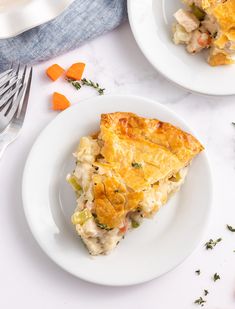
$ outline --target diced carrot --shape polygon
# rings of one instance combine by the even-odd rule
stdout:
[[[53,81],[57,80],[65,71],[64,69],[57,64],[53,64],[53,65],[49,67],[46,71],[47,76]]]
[[[128,229],[128,221],[126,220],[123,227],[119,228],[119,231],[122,233],[126,233],[126,232]]]
[[[127,229],[125,226],[121,228],[119,228],[119,230],[121,233],[125,233]]]
[[[203,33],[198,39],[198,44],[202,47],[206,47],[210,45],[211,43],[211,39],[209,35],[210,34]]]
[[[85,67],[85,63],[76,63],[72,64],[68,70],[67,69],[66,76],[67,78],[75,80],[81,80]]]
[[[57,92],[54,92],[53,95],[52,102],[52,106],[53,110],[63,110],[69,107],[71,104],[67,98],[63,95]]]

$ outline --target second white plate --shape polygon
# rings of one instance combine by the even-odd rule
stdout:
[[[171,34],[172,25],[175,21],[172,15],[183,5],[181,0],[128,0],[128,11],[130,23],[134,36],[139,46],[143,53],[152,65],[162,74],[167,78],[180,86],[193,92],[209,95],[231,95],[235,94],[235,89],[233,81],[235,74],[235,65],[215,67],[209,66],[206,61],[206,53],[191,55],[186,52],[183,46],[176,46],[172,41],[172,32]]]
[[[41,134],[32,148],[25,167],[22,192],[25,214],[32,232],[39,244],[52,260],[69,272],[78,277],[91,282],[107,285],[118,286],[131,285],[147,281],[157,277],[169,271],[183,261],[193,250],[200,240],[207,222],[211,205],[212,189],[211,176],[207,158],[205,152],[201,153],[193,162],[185,183],[182,188],[156,215],[153,220],[146,220],[141,227],[129,233],[114,251],[110,255],[91,258],[75,231],[70,219],[76,205],[74,193],[65,180],[66,174],[72,171],[75,165],[72,155],[81,137],[98,131],[101,113],[106,113],[120,111],[128,111],[147,117],[155,118],[172,123],[185,130],[190,131],[187,125],[174,113],[162,105],[143,98],[132,96],[104,96],[94,98],[81,102],[58,115]]]

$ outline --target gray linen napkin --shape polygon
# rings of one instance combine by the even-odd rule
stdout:
[[[62,14],[55,19],[47,23],[25,32],[13,38],[0,40],[0,71],[8,68],[10,63],[19,61],[24,64],[30,64],[45,60],[73,49],[79,46],[84,42],[115,28],[127,17],[126,0],[75,0]]]

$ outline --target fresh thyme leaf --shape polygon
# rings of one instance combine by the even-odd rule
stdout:
[[[209,293],[208,290],[204,289],[204,294],[206,297]]]
[[[113,193],[118,193],[120,191],[117,189],[113,191],[115,192]]]
[[[235,127],[235,122],[233,122],[232,123]]]
[[[92,81],[88,79],[84,78],[82,79],[81,80],[82,85],[85,85],[93,88],[96,89],[99,94],[99,95],[103,95],[105,90],[105,88],[101,88],[99,84]]]
[[[199,305],[204,306],[204,304],[207,302],[201,297],[200,297],[194,301],[194,303]]]
[[[104,229],[108,231],[113,229],[111,228],[110,228],[105,224],[100,223],[96,217],[95,219],[96,224],[99,228]]]
[[[132,164],[132,168],[133,167],[137,169],[142,168],[142,164],[136,162],[132,162],[131,166]]]
[[[79,81],[76,81],[71,79],[67,79],[67,81],[73,85],[76,89],[77,90],[81,89],[81,85]]]
[[[218,238],[217,240],[210,239],[206,244],[205,242],[205,246],[207,250],[210,249],[212,250],[218,243],[222,241],[222,238]]]
[[[221,279],[219,275],[216,273],[215,273],[213,277],[214,282],[215,282],[220,279]]]
[[[235,232],[235,228],[231,227],[233,226],[227,225],[227,229],[232,232]]]
[[[201,271],[200,273],[200,269],[199,269],[194,272],[198,275],[200,275]]]
[[[105,90],[105,88],[102,88],[98,89],[98,91],[99,95],[103,95]]]

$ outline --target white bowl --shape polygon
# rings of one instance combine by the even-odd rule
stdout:
[[[75,231],[70,219],[76,205],[74,193],[65,180],[67,174],[76,166],[72,155],[81,137],[97,131],[99,127],[100,114],[118,111],[126,111],[133,112],[146,117],[153,117],[170,122],[190,132],[187,125],[174,113],[162,105],[143,98],[131,96],[105,96],[94,98],[81,102],[58,115],[46,128],[40,135],[32,148],[25,166],[22,191],[25,214],[32,232],[41,247],[50,258],[64,269],[74,275],[85,280],[99,284],[117,286],[131,285],[147,281],[162,275],[178,265],[191,253],[200,240],[207,222],[211,205],[212,185],[210,170],[205,152],[201,153],[193,162],[185,183],[182,188],[156,215],[153,220],[146,220],[138,229],[131,231],[110,255],[91,258]]]
[[[193,92],[209,95],[231,95],[235,94],[234,80],[235,72],[235,65],[215,67],[210,67],[206,61],[206,52],[199,54],[191,55],[186,52],[184,46],[175,45],[172,41],[172,32],[171,34],[172,25],[175,21],[173,17],[174,12],[176,12],[178,8],[183,7],[182,0],[128,0],[128,11],[130,23],[134,36],[139,46],[143,53],[152,65],[162,74],[167,78],[180,86]]]
[[[0,0],[0,39],[9,38],[17,35],[21,33],[34,27],[49,21],[53,19],[63,12],[74,0]]]

